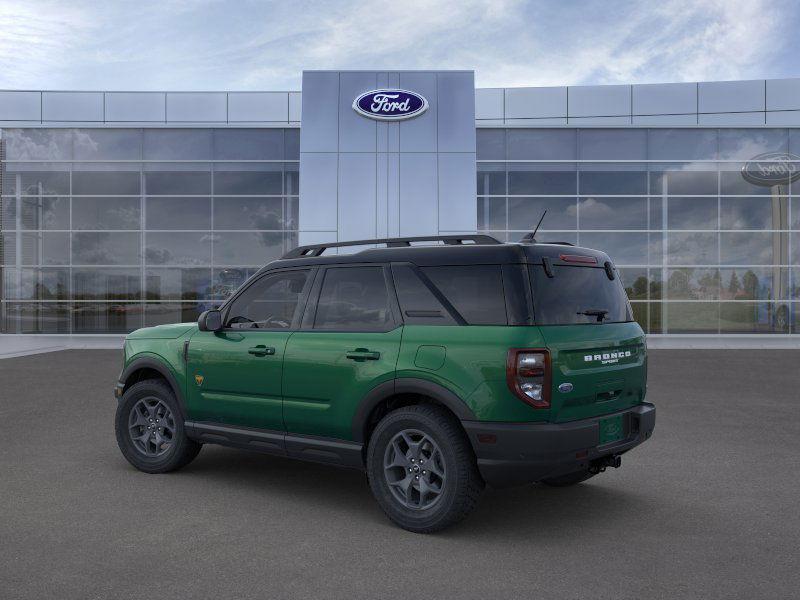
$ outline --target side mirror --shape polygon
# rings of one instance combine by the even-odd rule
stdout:
[[[198,319],[198,326],[200,331],[208,331],[215,332],[219,331],[223,328],[221,311],[217,310],[209,310],[202,312]]]

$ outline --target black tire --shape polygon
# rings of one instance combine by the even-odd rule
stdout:
[[[583,470],[551,478],[541,480],[541,483],[553,487],[566,487],[580,483],[593,477],[597,473],[592,473],[587,470]]]
[[[163,473],[180,469],[192,461],[200,451],[202,445],[190,439],[186,436],[180,407],[171,388],[166,382],[156,379],[149,379],[136,383],[127,389],[117,407],[115,422],[116,439],[122,453],[129,463],[141,471],[148,473]],[[165,428],[161,426],[166,424],[167,418],[162,424],[155,413],[152,417],[153,432],[149,432],[150,420],[145,410],[149,405],[156,405],[161,416],[166,414],[164,407],[169,410],[169,425]],[[138,441],[134,440],[134,434],[140,432],[144,434],[159,432],[158,445],[154,439],[141,443],[141,438],[148,435],[137,436]],[[131,414],[135,410],[142,412],[143,425],[131,425],[131,420],[137,419],[138,414]],[[154,450],[149,455],[144,447]],[[169,439],[165,438],[169,432]]]
[[[459,423],[451,413],[440,407],[432,405],[415,405],[398,409],[385,416],[376,427],[369,442],[367,457],[367,469],[370,487],[377,501],[390,520],[404,529],[418,533],[429,533],[441,530],[462,520],[473,510],[485,485],[478,471],[473,451]],[[409,460],[414,454],[410,446],[407,453],[396,453],[394,443],[407,431],[430,442],[427,448],[435,448],[436,458],[425,456],[425,441],[420,442],[421,453],[416,455],[428,459],[429,475],[421,475],[427,471],[417,471],[418,476],[439,484],[435,499],[431,501],[431,505],[415,508],[405,505],[399,497],[401,485],[391,486],[383,464],[390,452],[400,460]],[[426,483],[426,493],[422,495],[413,480],[407,487],[422,502],[430,496],[435,488]],[[388,468],[406,478],[406,469],[402,465]],[[442,479],[434,473],[442,469]],[[409,481],[415,475],[409,470]],[[417,468],[424,469],[425,465],[420,463]]]

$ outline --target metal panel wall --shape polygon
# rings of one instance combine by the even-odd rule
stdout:
[[[474,73],[467,71],[309,71],[303,73],[302,116],[300,157],[301,197],[299,214],[300,243],[313,243],[326,233],[340,240],[406,235],[426,235],[456,231],[475,231],[477,227],[475,168],[475,110]],[[424,96],[429,102],[429,109],[418,117],[398,122],[380,122],[358,115],[352,108],[353,100],[361,93],[382,87],[409,89]]]

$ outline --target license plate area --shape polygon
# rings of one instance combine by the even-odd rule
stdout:
[[[613,416],[602,419],[598,422],[599,428],[599,438],[598,445],[602,445],[621,440],[625,437],[625,422],[623,414]]]

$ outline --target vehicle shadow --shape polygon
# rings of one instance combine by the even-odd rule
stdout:
[[[400,531],[387,520],[373,499],[366,477],[360,471],[219,447],[206,447],[197,459],[179,474],[204,479],[204,484],[229,490],[231,494],[261,495],[268,492],[275,501],[290,500],[297,511],[318,511],[323,508],[371,528],[375,526]],[[535,537],[541,539],[564,537],[565,529],[578,530],[600,521],[613,528],[616,519],[620,527],[633,523],[638,515],[645,515],[652,500],[632,490],[609,485],[600,476],[587,482],[567,488],[553,488],[542,485],[532,485],[498,490],[486,488],[474,513],[464,522],[439,534],[454,539],[465,537],[491,540]]]

